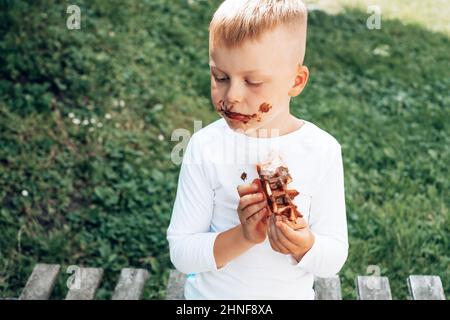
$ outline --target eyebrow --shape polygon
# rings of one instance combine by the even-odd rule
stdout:
[[[245,71],[240,72],[240,74],[244,74],[259,73],[264,76],[268,76],[266,75],[260,70],[247,70]],[[210,65],[211,68],[216,69],[221,72],[226,73],[228,73],[214,66]]]

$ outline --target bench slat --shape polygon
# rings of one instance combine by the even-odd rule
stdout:
[[[52,290],[56,282],[60,269],[60,265],[56,264],[36,264],[19,298],[21,300],[45,300],[49,298]]]
[[[335,276],[326,278],[316,277],[314,278],[314,282],[315,300],[342,300],[340,279],[339,276]]]
[[[138,300],[141,298],[145,284],[149,277],[148,270],[142,269],[125,268],[121,270],[121,274],[113,295],[111,300]]]
[[[388,277],[370,276],[357,276],[356,283],[356,287],[357,295],[359,300],[392,300],[392,297]]]
[[[80,288],[71,288],[67,294],[65,300],[90,300],[94,299],[95,293],[101,281],[103,274],[103,269],[99,268],[80,268]]]
[[[407,280],[408,287],[410,295],[413,300],[445,300],[445,297],[441,280],[439,276],[410,275]]]
[[[184,293],[184,287],[187,277],[186,275],[176,270],[171,269],[170,272],[169,278],[167,286],[166,296],[166,300],[185,300]]]

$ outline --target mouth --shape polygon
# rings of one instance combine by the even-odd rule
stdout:
[[[227,111],[223,111],[224,115],[228,118],[232,120],[241,121],[246,121],[250,120],[251,116],[238,113]]]
[[[220,106],[220,112],[226,117],[231,120],[237,121],[241,121],[245,123],[247,123],[250,119],[255,117],[257,115],[248,115],[230,111],[229,110],[225,110],[223,101],[221,101],[219,102]],[[232,109],[232,108],[233,107],[229,108]]]

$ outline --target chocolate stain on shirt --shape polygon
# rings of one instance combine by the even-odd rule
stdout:
[[[244,172],[241,174],[241,178],[244,182],[246,180],[247,176],[246,172]]]

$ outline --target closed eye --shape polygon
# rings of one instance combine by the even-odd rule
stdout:
[[[228,77],[224,78],[219,78],[215,76],[214,75],[214,79],[218,82],[225,82],[229,80],[229,78]],[[259,86],[263,84],[262,82],[260,83],[254,83],[247,81],[246,81],[248,85],[253,86]]]
[[[260,82],[262,83],[253,83],[247,82],[249,85],[254,86],[260,86],[264,83]]]
[[[215,80],[219,82],[224,82],[229,79],[227,78],[219,78],[214,76]]]

